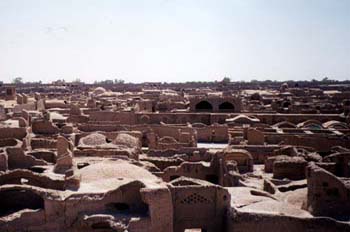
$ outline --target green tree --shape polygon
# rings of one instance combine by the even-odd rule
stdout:
[[[83,84],[83,83],[80,78],[76,78],[75,81],[74,79],[72,83],[77,84]]]
[[[230,83],[231,81],[232,80],[228,77],[224,77],[222,81],[224,83]]]
[[[124,82],[124,80],[120,79],[115,79],[114,82],[116,84],[123,84]]]
[[[12,82],[14,84],[22,84],[23,82],[23,78],[21,77],[17,77],[13,79]]]

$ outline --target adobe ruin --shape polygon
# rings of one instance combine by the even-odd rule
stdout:
[[[350,85],[327,86],[321,85],[300,87],[282,83],[258,86],[249,83],[238,85],[233,83],[191,84],[144,84],[102,85],[24,85],[19,86],[3,85],[0,98],[0,231],[110,231],[149,232],[220,231],[229,232],[242,231],[350,231],[350,120],[349,115]]]

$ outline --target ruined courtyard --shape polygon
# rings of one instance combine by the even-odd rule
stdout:
[[[100,85],[73,83],[2,85],[0,99],[0,231],[91,231],[168,232],[201,231],[209,232],[292,231],[350,231],[350,84],[294,83],[276,83],[268,82],[264,84],[215,82],[208,84],[168,84],[156,83]]]

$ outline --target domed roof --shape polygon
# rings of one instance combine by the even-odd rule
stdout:
[[[253,116],[243,115],[245,114],[240,114],[233,118],[226,119],[226,122],[229,123],[257,123],[261,121],[257,118]]]
[[[80,139],[79,144],[80,145],[96,146],[106,144],[106,137],[104,135],[97,133],[93,133]]]
[[[127,178],[139,180],[145,179],[154,180],[158,180],[158,178],[145,169],[136,165],[132,164],[125,160],[117,159],[119,160],[108,160],[94,164],[88,166],[82,169],[80,173],[82,178],[82,182],[100,181],[101,179],[116,178]]]
[[[122,145],[126,146],[130,148],[140,148],[141,146],[139,139],[135,137],[125,133],[121,133],[123,134],[118,134],[116,138],[114,139],[113,144],[118,145]]]
[[[281,128],[295,128],[298,126],[288,121],[282,121],[280,122],[279,122],[273,125],[272,127]]]
[[[108,160],[90,165],[78,170],[78,174],[81,178],[80,187],[79,192],[97,192],[115,189],[119,186],[129,182],[137,180],[142,182],[147,186],[159,185],[162,181],[157,177],[145,169],[141,167],[135,165],[125,160],[117,160]]]
[[[102,87],[98,87],[93,90],[93,94],[97,95],[102,94],[106,92],[106,89]]]
[[[332,121],[328,121],[322,124],[323,127],[328,128],[345,129],[349,129],[349,127],[346,123],[337,121],[335,120],[330,120]]]

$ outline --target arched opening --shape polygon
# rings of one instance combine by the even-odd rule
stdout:
[[[125,214],[129,214],[146,215],[148,214],[148,205],[142,202],[113,202],[105,205],[106,209],[110,212]]]
[[[288,101],[284,101],[282,104],[283,109],[284,108],[287,108],[292,104]]]
[[[234,112],[235,108],[233,104],[229,102],[224,102],[220,104],[219,107],[219,111],[228,112]]]
[[[107,208],[113,211],[124,212],[128,212],[130,210],[130,206],[128,204],[119,202],[117,203],[110,203],[106,205],[106,209]]]
[[[219,184],[219,180],[218,176],[213,174],[208,174],[210,175],[206,175],[205,179],[207,179],[205,180],[214,184]]]
[[[25,190],[8,190],[0,192],[0,217],[12,214],[12,213],[25,209],[30,209],[35,210],[44,209],[44,201],[42,197],[31,191]]]
[[[105,207],[106,210],[112,213],[124,214],[129,215],[138,215],[147,216],[149,212],[149,208],[147,204],[143,201],[140,192],[141,186],[137,183],[131,183],[120,188],[119,191],[123,192],[122,196],[117,194],[113,197],[115,200],[106,204]]]
[[[179,175],[174,175],[170,176],[170,181],[174,180],[180,177]]]
[[[43,173],[46,169],[43,167],[36,166],[32,166],[32,167],[27,168],[33,172],[38,173]]]
[[[196,111],[206,112],[210,112],[213,111],[213,106],[207,101],[202,101],[198,103],[197,103],[195,107]]]
[[[54,152],[48,151],[37,151],[33,152],[30,152],[29,155],[31,155],[38,159],[42,159],[50,163],[55,163],[56,161],[56,157]]]

